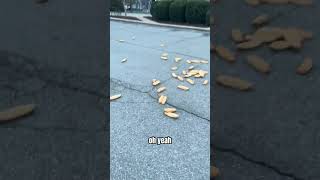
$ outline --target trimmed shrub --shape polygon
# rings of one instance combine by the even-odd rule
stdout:
[[[206,19],[206,25],[209,26],[210,26],[211,21],[210,18],[211,14],[210,7],[208,11],[207,10]]]
[[[177,22],[185,22],[185,12],[186,8],[187,0],[177,0],[173,1],[170,5],[169,10],[169,17],[170,21]]]
[[[156,1],[152,0],[150,9],[150,13],[152,16],[153,18],[155,16],[154,11],[155,13],[155,9],[157,5],[156,5],[158,1]]]
[[[207,13],[210,8],[210,4],[209,1],[201,0],[191,0],[187,2],[185,15],[186,19],[186,23],[187,22],[191,24],[205,24],[206,22]]]
[[[161,1],[157,1],[153,3],[152,12],[152,17],[156,19],[157,20],[168,21],[169,19],[169,10],[170,4],[174,1],[170,0],[159,0]]]
[[[110,5],[110,11],[113,12],[124,12],[124,7],[122,1],[123,0],[111,0]]]

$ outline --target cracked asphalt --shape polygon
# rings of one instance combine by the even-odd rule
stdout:
[[[213,5],[214,22],[212,34],[212,43],[222,45],[236,51],[235,47],[230,37],[231,28],[239,28],[244,32],[251,32],[254,28],[250,25],[253,18],[261,14],[269,14],[272,18],[269,26],[278,27],[298,27],[314,33],[314,39],[305,42],[304,47],[298,52],[287,51],[279,52],[274,52],[265,47],[245,52],[237,53],[237,64],[231,65],[226,63],[212,54],[214,62],[213,72],[237,75],[254,83],[256,90],[249,92],[240,92],[213,85],[214,93],[211,97],[215,105],[213,110],[214,126],[211,141],[214,153],[215,164],[221,169],[221,175],[218,180],[241,179],[251,180],[258,179],[275,179],[316,180],[320,179],[320,136],[319,91],[320,83],[318,67],[320,63],[317,59],[319,55],[318,49],[320,42],[318,37],[320,30],[315,19],[319,14],[320,2],[314,0],[314,5],[310,7],[287,5],[265,5],[254,7],[246,5],[244,1],[220,1]],[[244,60],[245,56],[253,53],[259,55],[271,64],[272,68],[270,75],[261,75],[249,68]],[[314,68],[311,73],[306,76],[300,76],[295,73],[296,68],[306,55],[314,59]]]
[[[0,31],[0,106],[1,110],[17,105],[29,103],[34,103],[38,105],[32,115],[11,122],[0,124],[0,161],[2,165],[0,169],[0,179],[15,180],[21,179],[46,180],[84,180],[91,179],[104,180],[108,178],[109,149],[107,145],[107,126],[106,111],[108,99],[106,95],[107,89],[107,67],[106,38],[107,25],[105,15],[106,2],[96,3],[68,1],[55,1],[46,6],[35,5],[33,1],[22,2],[17,0],[1,2],[0,19],[2,23]],[[77,2],[77,8],[73,7]]]
[[[111,102],[110,107],[111,120],[110,125],[111,133],[110,137],[111,149],[111,179],[117,180],[128,179],[209,179],[210,161],[210,149],[209,145],[210,137],[210,87],[202,85],[200,80],[196,80],[196,85],[190,86],[190,91],[184,92],[177,89],[177,85],[185,83],[172,78],[170,68],[175,64],[174,57],[182,57],[184,61],[188,59],[201,59],[210,60],[209,45],[210,38],[209,33],[197,31],[185,30],[111,21],[110,48],[111,55],[110,62],[110,95],[122,93],[122,98]],[[159,79],[167,89],[164,93],[169,97],[166,105],[159,105],[157,98],[157,94],[151,84],[151,79]],[[158,137],[171,136],[173,144],[169,145],[148,145],[148,138],[153,136]],[[179,119],[173,120],[163,115],[163,107],[175,107],[180,115]],[[159,58],[163,52],[169,53],[169,61],[164,61]],[[179,62],[178,67],[178,72],[188,67],[185,62]],[[210,64],[198,66],[202,69],[209,71]],[[127,58],[127,62],[121,63],[122,58]],[[207,75],[206,79],[211,80]],[[164,43],[164,47],[159,45]]]

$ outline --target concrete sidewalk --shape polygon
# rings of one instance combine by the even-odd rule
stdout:
[[[212,97],[214,104],[213,115],[215,123],[212,143],[215,153],[214,159],[217,166],[221,168],[221,176],[217,180],[242,179],[248,180],[261,179],[289,179],[316,180],[320,179],[320,140],[319,101],[320,75],[318,67],[320,63],[317,59],[319,55],[318,48],[320,44],[318,36],[320,32],[316,18],[319,14],[320,2],[315,0],[313,6],[273,5],[260,5],[256,7],[249,6],[243,1],[219,1],[214,6],[213,10],[216,22],[212,36],[212,43],[222,45],[229,48],[237,54],[237,62],[231,65],[213,55],[216,60],[214,66],[214,72],[239,76],[255,84],[255,89],[250,92],[240,92],[224,88],[220,86],[214,86],[215,93]],[[251,32],[255,29],[250,25],[254,18],[262,14],[267,14],[271,16],[271,22],[266,26],[275,27],[294,27],[301,28],[314,33],[314,39],[305,42],[304,47],[299,51],[285,51],[275,52],[265,47],[243,52],[236,51],[235,45],[230,38],[231,30],[238,27],[244,32]],[[258,54],[271,64],[272,68],[270,75],[261,75],[250,68],[245,61],[247,54]],[[296,68],[302,61],[304,57],[310,57],[314,59],[314,68],[310,74],[302,76],[296,74]]]
[[[178,67],[177,74],[191,65],[184,62],[188,59],[202,59],[209,60],[209,33],[195,31],[144,25],[111,21],[111,87],[111,95],[122,93],[122,98],[111,102],[111,178],[115,180],[130,179],[155,179],[159,180],[176,179],[209,179],[209,163],[210,151],[209,144],[210,122],[210,104],[209,100],[210,92],[209,86],[201,85],[201,79],[195,79],[196,84],[192,86],[186,82],[182,82],[172,78],[170,69],[173,65]],[[153,78],[160,80],[167,89],[164,93],[169,97],[166,105],[159,105],[156,90],[151,84]],[[170,136],[174,142],[170,145],[148,145],[148,138],[153,136],[160,137]],[[177,120],[170,119],[163,114],[163,107],[175,107],[180,116]],[[178,84],[183,84],[190,87],[190,91],[185,92],[177,89]],[[201,65],[195,65],[195,69],[199,68],[209,71],[210,63]],[[159,58],[163,52],[169,53],[169,60],[165,61]],[[179,63],[174,63],[174,57],[180,57],[184,60]],[[122,58],[127,58],[127,62],[121,63]],[[195,43],[199,46],[189,46]],[[210,80],[208,75],[206,79]]]
[[[127,13],[127,16],[135,17],[139,19],[141,21],[125,19],[121,18],[111,17],[111,20],[118,21],[127,22],[138,23],[142,24],[158,26],[165,27],[177,28],[193,30],[205,31],[210,32],[210,27],[203,27],[191,26],[181,25],[175,24],[161,23],[151,20],[145,17],[151,17],[151,14],[135,13]],[[124,16],[124,13],[120,14],[123,16]]]

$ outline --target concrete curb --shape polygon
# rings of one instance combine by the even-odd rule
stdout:
[[[131,23],[138,23],[147,25],[158,26],[165,27],[176,28],[185,29],[201,31],[210,32],[210,28],[206,28],[194,27],[178,25],[167,24],[159,23],[151,23],[135,20],[131,20],[118,18],[110,17],[110,20],[126,22]]]

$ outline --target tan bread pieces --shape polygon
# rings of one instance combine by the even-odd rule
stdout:
[[[259,29],[253,34],[249,36],[248,36],[249,41],[238,44],[237,48],[240,49],[249,49],[257,47],[263,44],[263,43],[267,43],[272,42],[279,39],[283,38],[283,33],[282,29],[278,28],[272,28],[268,27],[270,28],[263,28]]]
[[[258,16],[253,20],[252,24],[255,26],[260,26],[268,23],[270,18],[269,17],[268,15],[264,14]]]
[[[272,27],[265,27],[257,30],[252,36],[253,40],[260,41],[266,43],[272,42],[279,39],[283,38],[284,35],[283,30],[284,29]]]
[[[110,101],[112,101],[120,98],[121,96],[121,94],[117,94],[117,95],[110,96]]]
[[[160,84],[160,80],[153,79],[152,81],[152,85],[155,86],[156,86]]]
[[[171,118],[174,118],[175,119],[179,118],[179,115],[175,113],[169,112],[164,112],[165,115]]]
[[[253,68],[259,72],[264,73],[269,73],[271,71],[271,67],[270,64],[268,64],[265,60],[258,56],[254,55],[251,55],[247,56],[247,61],[249,65],[253,67]]]
[[[307,32],[303,30],[295,28],[289,28],[284,30],[284,38],[290,45],[290,47],[300,49],[302,47],[302,43],[307,39],[309,39],[313,36],[311,32]]]
[[[244,41],[244,36],[240,29],[232,29],[231,34],[231,36],[234,42],[240,42]]]
[[[282,40],[278,40],[280,41],[275,41],[270,44],[269,47],[274,50],[284,50],[290,48],[290,43],[288,41]]]
[[[164,111],[165,112],[173,113],[176,112],[176,108],[165,108]]]
[[[168,57],[164,56],[161,56],[161,59],[164,60],[168,60]]]
[[[291,47],[299,49],[302,47],[302,42],[304,39],[300,31],[299,31],[295,29],[288,29],[284,35],[284,39],[289,43]]]
[[[14,120],[21,117],[25,116],[33,112],[36,106],[35,104],[28,104],[26,105],[22,105],[11,108],[0,112],[0,120],[1,122],[6,121]]]
[[[161,95],[158,100],[159,103],[163,105],[165,104],[167,100],[167,96]]]
[[[198,74],[199,72],[199,70],[192,70],[187,73],[192,76]]]
[[[184,78],[180,76],[177,76],[177,79],[181,81],[184,81]]]
[[[170,74],[173,76],[171,77],[177,78],[178,76],[174,73]]]
[[[204,80],[203,83],[203,85],[207,85],[208,84],[208,80]]]
[[[246,3],[253,6],[256,6],[260,4],[260,1],[258,0],[245,0]]]
[[[219,169],[213,166],[211,166],[210,175],[212,177],[217,177],[219,174]]]
[[[259,40],[253,39],[252,40],[245,42],[243,42],[237,45],[237,48],[240,49],[244,50],[249,49],[255,48],[261,45],[263,42]]]
[[[233,53],[228,49],[222,46],[219,45],[215,47],[215,51],[219,57],[220,56],[223,59],[227,61],[228,62],[232,63],[236,61],[235,54]]]
[[[188,78],[185,80],[192,85],[194,85],[194,81],[192,79]]]
[[[178,57],[176,57],[175,60],[175,62],[178,62],[182,60],[182,58]]]
[[[205,77],[206,74],[208,74],[208,72],[203,70],[199,70],[198,73],[200,77]]]
[[[201,60],[197,60],[193,59],[195,60],[190,60],[191,63],[201,63]]]
[[[159,93],[160,93],[166,90],[166,87],[161,87],[156,91]]]
[[[203,64],[208,64],[209,62],[205,60],[204,60],[199,61]]]
[[[170,69],[173,71],[174,71],[178,69],[179,68],[175,66]]]
[[[304,75],[310,72],[313,66],[313,63],[311,58],[305,58],[302,63],[303,64],[299,65],[296,71],[298,74],[303,75]]]
[[[240,43],[237,46],[238,49],[251,49],[259,46],[265,43],[271,43],[270,48],[276,50],[281,50],[289,48],[293,48],[300,49],[302,46],[302,44],[305,40],[310,39],[313,37],[313,33],[305,31],[301,29],[295,28],[280,28],[270,27],[267,27],[259,29],[253,34],[248,36],[251,38],[244,38],[248,40],[248,41]]]
[[[185,86],[181,85],[178,85],[177,87],[182,90],[186,91],[190,89],[189,88]]]
[[[239,78],[226,75],[218,75],[216,78],[216,82],[219,84],[224,86],[227,87],[240,90],[241,91],[245,91],[249,90],[253,88],[253,86],[250,82],[243,80]]]

